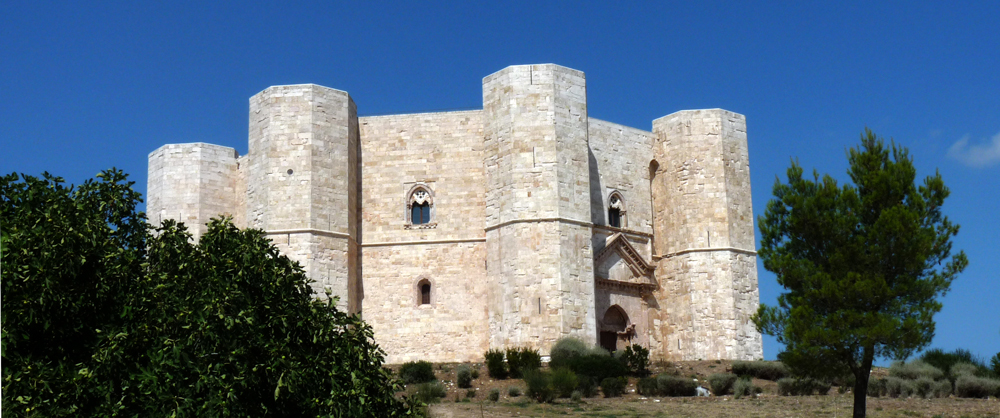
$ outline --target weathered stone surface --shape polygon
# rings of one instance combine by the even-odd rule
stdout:
[[[651,132],[588,118],[585,74],[573,69],[547,64],[508,67],[483,79],[483,110],[360,117],[348,93],[315,85],[273,86],[250,98],[250,154],[238,157],[232,148],[199,143],[163,146],[149,155],[149,215],[154,222],[169,218],[185,221],[199,238],[210,216],[229,214],[237,225],[263,229],[283,253],[302,264],[318,293],[340,297],[340,307],[360,314],[372,326],[390,364],[421,359],[440,362],[480,360],[486,349],[528,345],[546,355],[557,338],[569,335],[619,348],[634,343],[648,347],[655,359],[750,359],[762,356],[761,338],[749,320],[758,303],[745,118],[720,109],[677,112],[654,121]],[[620,227],[609,226],[611,206],[620,214]]]

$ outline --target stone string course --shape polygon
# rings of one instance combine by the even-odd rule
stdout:
[[[680,111],[653,121],[650,132],[588,117],[585,74],[573,69],[547,64],[511,66],[483,79],[483,110],[360,117],[349,93],[316,85],[273,86],[250,98],[249,153],[239,157],[232,148],[201,143],[165,145],[149,154],[148,214],[153,223],[172,218],[186,223],[197,240],[211,216],[230,215],[238,226],[263,229],[281,252],[302,265],[319,297],[336,296],[340,308],[360,314],[373,328],[390,364],[422,359],[437,362],[481,361],[486,349],[528,346],[547,354],[558,337],[571,336],[617,349],[633,343],[648,347],[654,359],[677,360],[762,358],[761,338],[749,320],[758,305],[758,297],[745,117],[721,109]],[[416,186],[429,191],[431,224],[411,225],[406,207]],[[619,194],[623,204],[621,229],[606,225],[611,193]],[[621,311],[626,315],[626,327],[605,318],[605,313]],[[420,283],[431,284],[430,303],[422,303]],[[632,247],[629,257],[621,257],[623,241]]]

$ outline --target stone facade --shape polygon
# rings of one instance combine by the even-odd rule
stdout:
[[[547,355],[555,340],[566,335],[615,349],[634,343],[649,347],[652,358],[670,360],[762,358],[761,338],[749,320],[758,305],[758,298],[745,117],[721,109],[682,111],[654,120],[652,132],[588,118],[585,74],[576,70],[549,64],[508,67],[483,79],[483,110],[360,117],[349,93],[315,85],[273,86],[250,98],[249,153],[239,157],[232,148],[200,143],[166,145],[150,153],[148,214],[153,223],[172,217],[188,224],[197,240],[211,216],[230,215],[238,226],[263,229],[281,251],[302,265],[318,294],[338,296],[340,308],[363,315],[391,364],[420,359],[437,362],[479,361],[487,349],[527,345]]]

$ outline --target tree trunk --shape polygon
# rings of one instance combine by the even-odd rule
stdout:
[[[854,397],[853,418],[866,418],[866,411],[867,389],[869,382],[870,373],[873,361],[874,348],[867,347],[863,349],[863,357],[862,362],[855,374]]]

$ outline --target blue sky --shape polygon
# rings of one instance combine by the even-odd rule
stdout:
[[[921,177],[939,170],[952,192],[944,212],[962,227],[954,246],[967,252],[971,264],[945,295],[932,348],[966,348],[985,359],[1000,350],[1000,220],[1000,30],[1000,2],[706,2],[605,4],[580,2],[409,3],[371,2],[86,2],[10,1],[0,7],[0,172],[55,173],[76,184],[113,165],[128,172],[145,193],[147,154],[162,144],[201,141],[247,150],[247,98],[273,84],[316,83],[350,92],[362,115],[481,107],[481,78],[512,64],[557,63],[587,73],[589,116],[649,130],[653,119],[682,109],[723,108],[747,115],[754,211],[762,214],[776,176],[783,177],[791,159],[845,181],[847,148],[854,146],[865,126],[909,148]],[[773,275],[758,266],[762,302],[774,304],[781,290]],[[774,358],[781,346],[765,336],[765,357]]]

